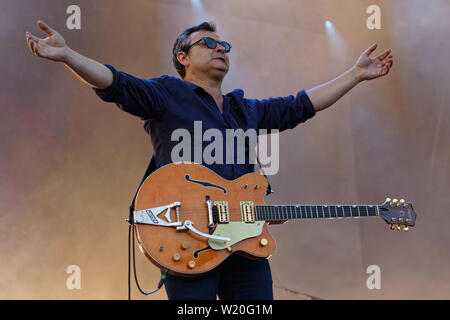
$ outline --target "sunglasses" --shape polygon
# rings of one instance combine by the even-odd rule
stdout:
[[[188,47],[186,51],[187,52],[194,46],[198,44],[202,41],[204,41],[205,45],[209,48],[211,49],[215,49],[217,46],[217,44],[219,44],[223,47],[224,47],[226,53],[230,52],[232,45],[225,41],[218,41],[212,38],[208,37],[205,37],[200,39]]]

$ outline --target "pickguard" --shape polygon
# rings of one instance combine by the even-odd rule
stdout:
[[[224,241],[212,239],[208,239],[208,243],[211,248],[215,250],[220,250],[225,249],[235,244],[240,241],[260,235],[262,232],[264,224],[264,221],[257,221],[253,223],[246,223],[242,221],[235,221],[231,222],[222,224],[217,224],[213,235],[216,235],[230,238],[230,241]]]

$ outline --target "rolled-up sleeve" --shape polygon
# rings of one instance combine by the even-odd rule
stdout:
[[[162,112],[166,105],[166,91],[163,85],[163,77],[148,79],[142,79],[118,70],[110,64],[104,64],[113,72],[113,82],[109,87],[102,89],[93,88],[95,92],[100,98],[106,102],[113,102],[121,109],[142,119],[154,119]]]
[[[313,117],[316,113],[314,108],[307,94],[304,90],[300,90],[296,96],[292,95],[285,97],[271,98],[262,100],[250,99],[245,99],[250,108],[256,111],[258,119],[258,129],[277,129],[280,131],[293,128],[299,124]]]

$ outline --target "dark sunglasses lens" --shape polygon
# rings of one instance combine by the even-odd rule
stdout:
[[[213,49],[215,49],[217,45],[217,41],[215,39],[209,38],[205,38],[205,44],[208,48]]]
[[[218,43],[220,43],[220,45],[224,47],[226,52],[228,53],[230,51],[231,47],[231,45],[225,41],[219,42],[212,38],[205,38],[204,40],[207,47],[211,49],[215,49],[216,48]]]
[[[231,48],[231,45],[228,43],[224,41],[222,41],[221,43],[220,41],[221,47],[222,45],[225,49],[227,53],[230,52]]]

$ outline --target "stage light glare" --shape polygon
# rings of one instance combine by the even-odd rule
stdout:
[[[201,0],[191,0],[191,3],[194,8],[201,8],[203,7],[202,4]]]
[[[326,28],[330,29],[333,28],[333,23],[331,21],[327,20],[326,20],[325,24]]]

